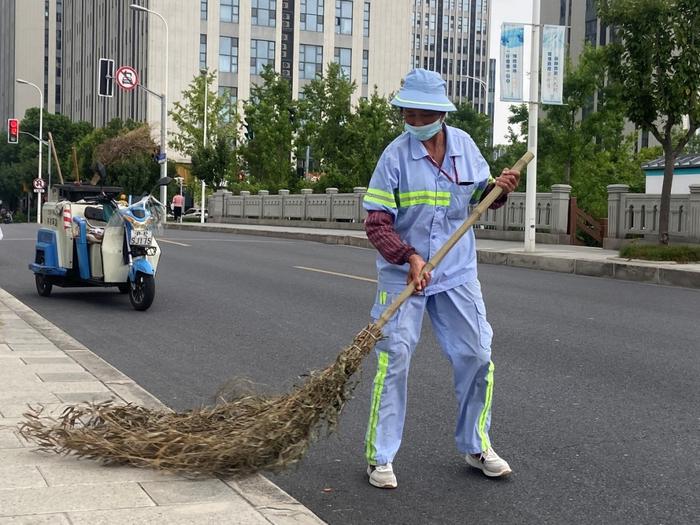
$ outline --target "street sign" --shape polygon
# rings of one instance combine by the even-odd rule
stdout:
[[[34,189],[37,190],[43,190],[45,187],[45,183],[43,179],[41,178],[35,178],[32,184]]]
[[[39,188],[35,188],[33,191],[36,193],[43,193],[46,191],[42,188],[38,189]]]
[[[98,80],[99,86],[98,95],[104,97],[113,97],[114,60],[105,58],[99,58],[99,75]]]
[[[164,153],[158,153],[155,155],[156,161],[160,164],[162,164],[166,162],[166,154]]]
[[[139,82],[138,75],[135,69],[129,66],[122,66],[116,71],[115,78],[118,86],[127,91],[130,91],[136,88]]]

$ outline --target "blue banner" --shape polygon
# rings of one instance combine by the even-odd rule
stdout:
[[[523,71],[524,64],[523,60],[524,46],[524,26],[521,24],[511,24],[503,23],[501,31],[500,58],[500,87],[501,91],[500,100],[508,102],[523,102],[523,80],[524,76]]]
[[[543,29],[542,44],[542,70],[541,101],[544,104],[555,104],[559,105],[563,104],[563,90],[565,55],[565,26],[545,25]]]

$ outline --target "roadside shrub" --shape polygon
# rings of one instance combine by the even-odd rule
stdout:
[[[658,245],[636,244],[632,243],[624,247],[620,250],[620,257],[631,259],[639,259],[659,261],[674,261],[678,263],[689,263],[700,262],[700,245],[695,246],[683,245]]]

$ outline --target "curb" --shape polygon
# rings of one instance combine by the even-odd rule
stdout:
[[[84,368],[106,387],[116,397],[128,403],[133,403],[154,410],[172,411],[168,407],[137,383],[91,351],[81,343],[17,299],[4,289],[0,287],[0,300],[15,312],[19,317],[49,340],[60,350]],[[325,523],[308,509],[276,485],[260,474],[256,474],[241,478],[221,479],[225,483],[266,519],[274,525],[285,525],[290,523],[321,524]]]
[[[645,261],[638,262],[615,258],[603,260],[533,254],[477,248],[478,263],[510,266],[523,268],[574,274],[592,277],[598,277],[663,285],[700,289],[700,272],[693,269],[683,269],[683,265],[673,265],[658,266]],[[256,230],[238,227],[234,224],[218,225],[185,225],[167,223],[166,229],[190,231],[190,230],[282,238],[353,246],[374,249],[368,239],[358,236],[275,230]]]

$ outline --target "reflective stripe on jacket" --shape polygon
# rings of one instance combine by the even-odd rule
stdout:
[[[441,171],[433,163],[424,145],[408,133],[403,133],[385,149],[373,173],[364,202],[365,209],[383,211],[394,216],[394,228],[403,241],[415,248],[427,262],[466,219],[470,204],[477,203],[489,182],[490,174],[488,165],[471,138],[466,132],[449,126],[443,126],[446,136],[446,151]],[[427,296],[477,279],[475,241],[473,231],[469,230],[433,271],[431,284],[424,290]],[[378,278],[381,288],[390,291],[400,291],[405,287],[409,264],[394,265],[378,254],[377,261]]]

